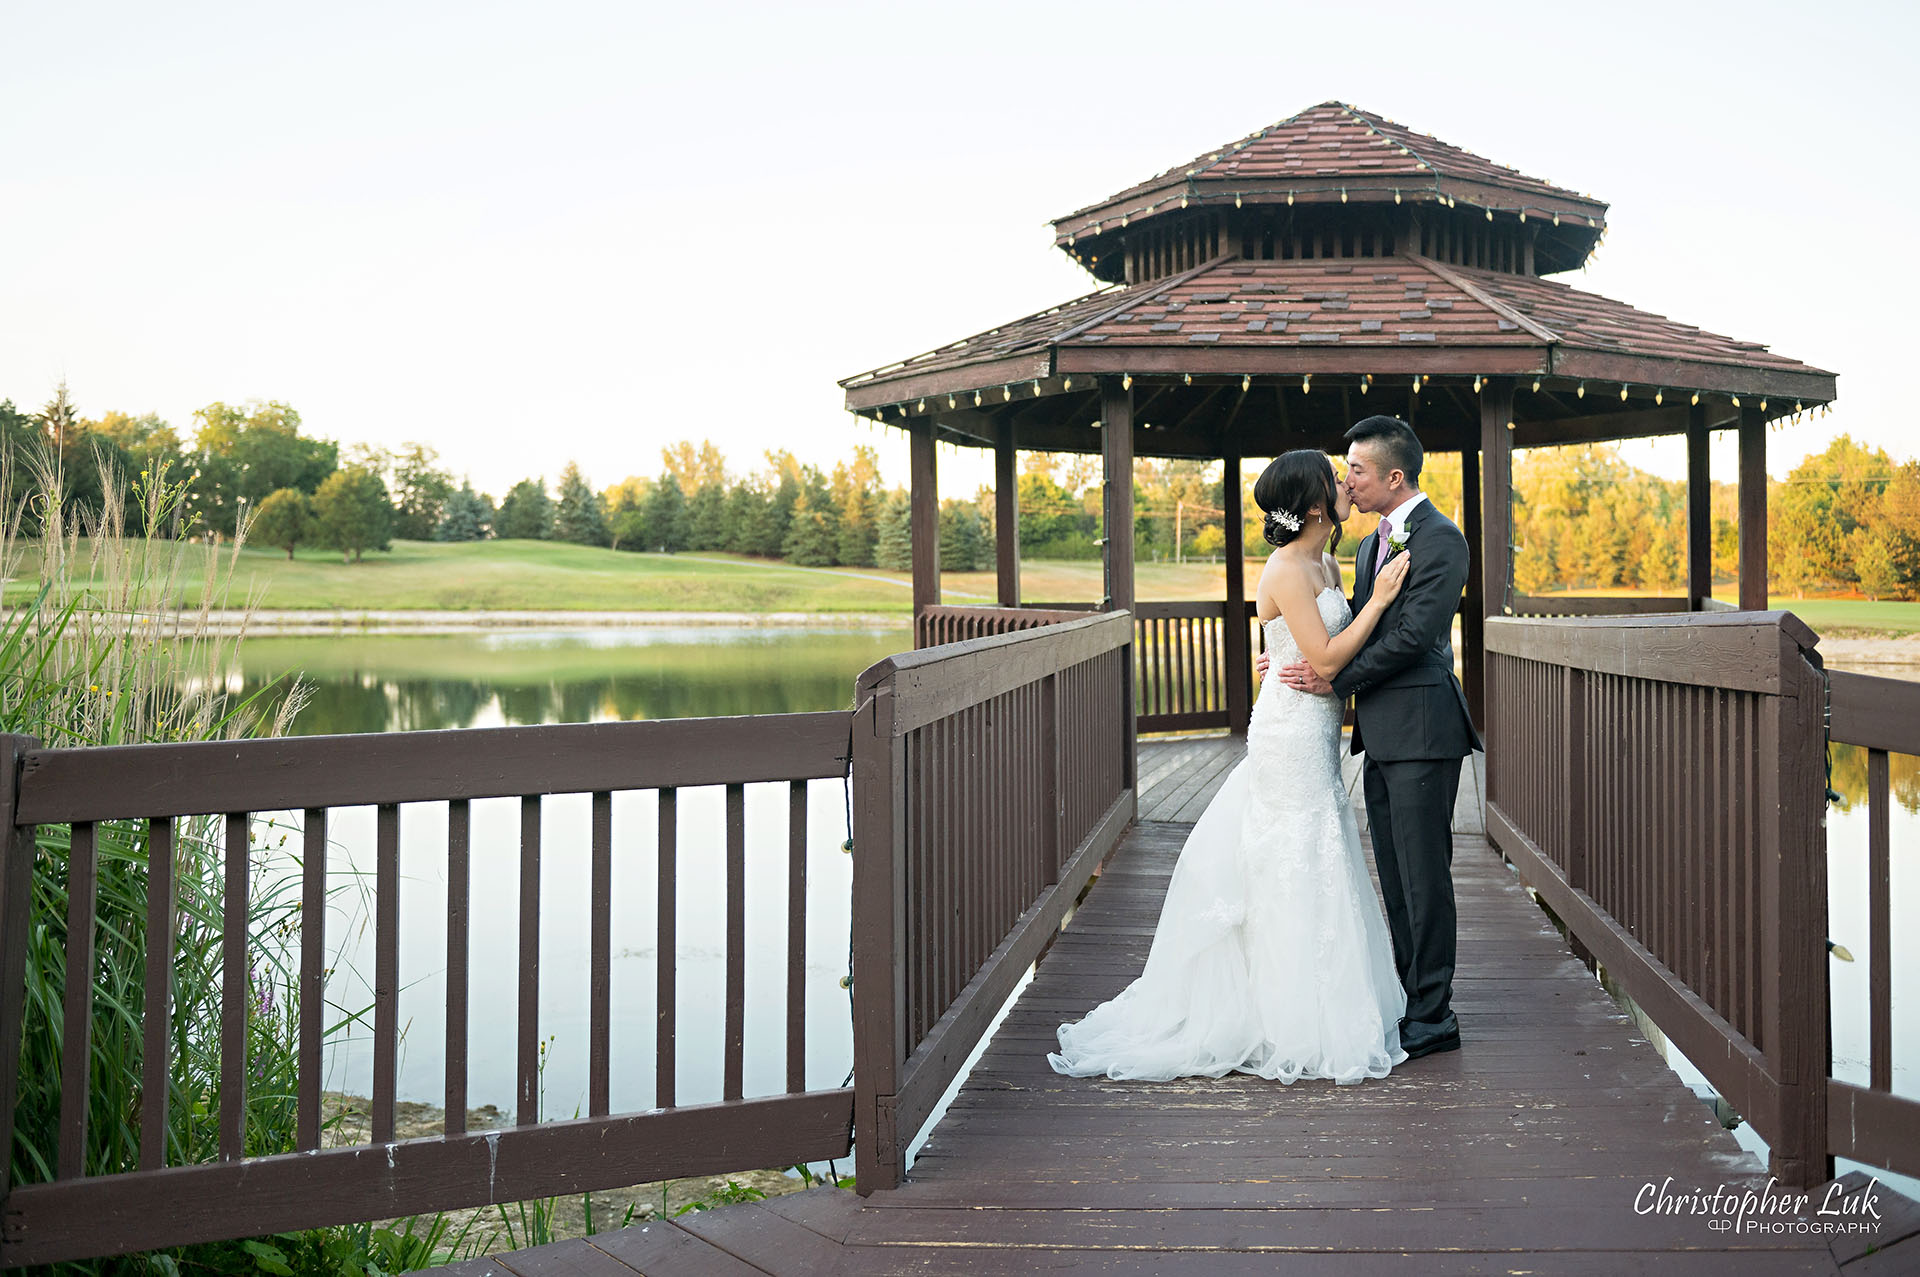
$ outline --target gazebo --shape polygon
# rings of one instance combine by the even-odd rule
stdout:
[[[910,432],[916,640],[921,645],[1053,620],[1020,604],[1016,453],[1019,449],[1102,453],[1106,608],[1132,609],[1140,628],[1141,730],[1223,726],[1243,731],[1251,702],[1249,613],[1242,563],[1240,460],[1306,446],[1343,453],[1343,433],[1358,417],[1386,411],[1410,421],[1430,454],[1458,454],[1473,570],[1462,611],[1464,681],[1477,714],[1484,701],[1483,617],[1496,615],[1690,611],[1711,608],[1708,432],[1738,430],[1739,607],[1766,607],[1766,423],[1819,408],[1835,398],[1835,376],[1747,341],[1720,336],[1545,278],[1582,266],[1605,235],[1605,203],[1525,175],[1351,105],[1322,103],[1054,221],[1055,241],[1103,286],[1050,309],[841,381],[849,411]],[[1672,599],[1532,599],[1512,586],[1511,449],[1684,434],[1689,457],[1686,596]],[[1131,466],[1136,456],[1222,459],[1225,468],[1226,585],[1218,602],[1135,605]],[[935,442],[995,450],[998,608],[943,608],[939,599]]]

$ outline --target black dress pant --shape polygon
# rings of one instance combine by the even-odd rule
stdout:
[[[1406,1017],[1409,1024],[1439,1025],[1448,1018],[1456,953],[1456,913],[1450,870],[1452,854],[1451,822],[1462,766],[1460,758],[1381,762],[1368,755],[1364,769],[1364,792],[1374,853],[1397,969],[1408,1000]]]

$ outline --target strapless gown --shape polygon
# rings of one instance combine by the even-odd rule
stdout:
[[[1407,998],[1398,980],[1383,908],[1366,871],[1357,825],[1340,773],[1341,701],[1287,688],[1275,672],[1300,652],[1282,618],[1264,627],[1272,663],[1251,715],[1246,754],[1193,827],[1173,872],[1144,972],[1116,997],[1058,1031],[1060,1050],[1047,1056],[1055,1071],[1074,1076],[1150,1080],[1246,1073],[1290,1084],[1301,1078],[1323,1078],[1345,1085],[1385,1076],[1407,1057],[1398,1040]],[[1353,619],[1341,592],[1329,586],[1315,600],[1331,635]]]

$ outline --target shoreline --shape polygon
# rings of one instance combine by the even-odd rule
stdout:
[[[301,609],[256,611],[249,616],[236,611],[214,611],[207,615],[207,628],[211,633],[232,634],[243,629],[249,636],[320,636],[336,634],[389,634],[444,635],[482,632],[660,628],[756,629],[760,628],[883,629],[911,630],[911,613],[823,613],[801,612],[741,613],[734,612],[509,610],[491,611]]]

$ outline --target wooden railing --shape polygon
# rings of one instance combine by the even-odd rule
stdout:
[[[120,1009],[137,1019],[139,1042],[125,1044],[141,1073],[140,1139],[134,1166],[88,1165],[90,979],[65,979],[57,1167],[49,1181],[6,1185],[0,1265],[17,1266],[623,1186],[660,1179],[845,1156],[851,1143],[852,1089],[808,1089],[804,1073],[807,780],[845,775],[851,716],[835,713],[78,749],[40,749],[23,737],[0,737],[0,829],[6,836],[0,907],[0,1150],[13,1146],[29,928],[65,925],[65,971],[93,973],[96,959],[145,963],[146,1005]],[[322,1062],[329,808],[376,806],[371,1144],[322,1148]],[[303,811],[298,960],[298,1074],[293,1151],[246,1157],[252,965],[264,958],[247,925],[251,858],[264,852],[254,814]],[[445,1135],[395,1141],[402,811],[409,803],[447,805]],[[680,879],[676,790],[693,786],[725,786],[724,866],[698,865],[723,877],[725,973],[721,1101],[676,1105],[676,884]],[[657,1020],[652,1042],[657,1090],[649,1111],[611,1112],[610,932],[614,791],[658,790]],[[787,785],[784,1094],[743,1096],[746,878],[743,788],[761,781]],[[222,860],[219,1023],[173,1025],[168,980],[176,931],[173,840],[208,830]],[[589,963],[585,971],[541,967],[542,798],[590,793]],[[538,1122],[539,1006],[543,981],[586,988],[590,1039],[587,1117]],[[500,937],[470,935],[472,800],[518,797],[517,930]],[[200,1101],[169,1086],[171,1054],[181,1033],[217,1052],[218,1161],[168,1165],[169,1103]],[[504,1018],[516,1024],[516,1112],[506,1129],[466,1131],[469,1025],[474,1017]],[[145,843],[145,953],[124,953],[125,936],[95,924],[94,889],[103,849],[136,834]],[[64,919],[37,916],[31,900],[37,831],[66,826],[69,904]],[[470,989],[469,953],[479,944],[517,949],[515,987]]]
[[[891,657],[861,675],[854,713],[855,824],[853,973],[858,1190],[864,1194],[899,1184],[908,1148],[1024,973],[1052,938],[1081,889],[1135,816],[1134,733],[1130,715],[1133,624],[1123,611]]]
[[[936,605],[924,609],[915,619],[915,645],[917,649],[1020,631],[1063,621],[1081,619],[1093,613],[1094,608],[1038,607],[1006,608],[997,607]]]
[[[1715,613],[1584,620],[1488,619],[1488,829],[1490,837],[1569,930],[1770,1145],[1774,1174],[1800,1187],[1826,1180],[1836,1151],[1910,1174],[1920,1170],[1917,1103],[1829,1080],[1824,756],[1827,685],[1812,632],[1788,612]],[[1884,749],[1915,745],[1912,688],[1856,697],[1840,677],[1834,735]],[[1840,1102],[1882,1124],[1876,1132],[1840,1127]],[[1875,1033],[1889,1033],[1884,988],[1875,1000]],[[1882,697],[1909,716],[1891,720],[1871,703]]]
[[[1690,613],[1689,600],[1681,596],[1594,596],[1549,595],[1545,596],[1515,596],[1511,601],[1512,615],[1530,617],[1633,616],[1655,614]]]
[[[1830,678],[1830,738],[1834,743],[1867,748],[1868,861],[1867,865],[1869,1082],[1866,1087],[1830,1078],[1827,1085],[1827,1141],[1829,1152],[1910,1175],[1920,1175],[1920,1101],[1892,1095],[1893,1062],[1890,754],[1920,755],[1920,683],[1832,670]]]

